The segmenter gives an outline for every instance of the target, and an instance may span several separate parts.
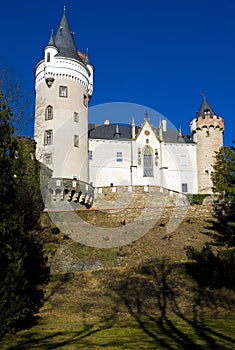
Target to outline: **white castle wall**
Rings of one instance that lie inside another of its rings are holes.
[[[114,186],[129,185],[131,184],[130,164],[131,164],[131,141],[109,140],[101,140],[89,139],[89,150],[92,151],[92,160],[89,161],[89,182],[93,184],[94,187],[110,186],[111,182]],[[122,162],[117,161],[117,152],[122,152]]]
[[[162,186],[171,189],[181,192],[182,190],[182,184],[187,184],[187,188],[189,193],[197,193],[197,165],[196,161],[197,157],[196,152],[196,144],[182,143],[163,143],[162,148]]]

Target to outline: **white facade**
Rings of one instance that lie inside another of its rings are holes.
[[[175,143],[160,141],[157,132],[150,123],[149,119],[146,119],[140,129],[136,137],[128,140],[122,140],[121,135],[116,139],[89,139],[89,180],[92,185],[96,187],[111,186],[141,185],[160,186],[181,192],[197,193],[197,173],[196,150],[196,143],[179,142]],[[104,133],[107,126],[103,125]]]

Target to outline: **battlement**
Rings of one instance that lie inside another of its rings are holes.
[[[203,115],[205,116],[198,116],[196,119],[196,130],[199,130],[203,128],[208,128],[212,127],[213,128],[217,128],[222,131],[224,131],[224,122],[223,118],[219,117],[220,116],[212,115],[208,110],[208,112]]]
[[[35,83],[37,88],[39,84],[44,83],[48,79],[54,80],[55,79],[65,79],[73,81],[80,84],[85,89],[88,91],[89,87],[91,73],[85,65],[73,59],[63,58],[57,58],[54,63],[45,63],[44,60],[40,61],[38,65],[36,66],[35,71],[36,80]]]

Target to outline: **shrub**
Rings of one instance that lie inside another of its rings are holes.
[[[225,287],[233,289],[235,288],[235,249],[225,249],[221,250],[216,253],[213,252],[211,247],[208,243],[202,248],[201,252],[192,247],[188,247],[186,251],[187,257],[195,262],[188,265],[188,269],[190,273],[197,281],[200,284],[214,289],[217,288]]]

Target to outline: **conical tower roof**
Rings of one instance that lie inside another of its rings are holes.
[[[55,43],[55,45],[59,51],[57,55],[58,56],[73,58],[77,60],[82,62],[82,61],[78,55],[72,32],[71,31],[66,15],[65,10],[64,13],[60,22],[56,35],[54,39]]]
[[[87,47],[84,61],[85,64],[91,65],[90,57],[88,52],[88,48]]]
[[[52,31],[48,44],[48,46],[55,46],[55,42],[53,34],[53,33]]]
[[[204,116],[205,111],[206,112],[210,112],[211,116],[215,115],[215,113],[207,101],[205,96],[204,96],[200,107],[198,112],[197,113],[198,118],[200,116]]]

